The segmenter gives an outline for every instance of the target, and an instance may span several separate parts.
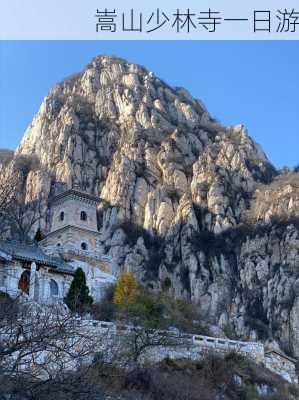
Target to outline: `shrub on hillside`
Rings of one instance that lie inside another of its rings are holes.
[[[100,302],[93,304],[91,310],[93,318],[100,321],[106,321],[110,322],[116,319],[117,306],[114,304],[113,299],[115,287],[115,285],[111,285],[106,289],[105,293]]]
[[[129,272],[122,272],[119,277],[115,289],[113,298],[114,304],[125,309],[134,302],[139,292],[139,286],[137,281],[133,273]]]
[[[164,317],[164,304],[160,300],[158,296],[152,296],[149,292],[143,291],[139,292],[135,299],[128,308],[128,316],[130,320],[134,323],[150,329],[159,329],[167,327],[166,321]]]
[[[121,384],[121,389],[127,391],[130,399],[155,400],[209,400],[213,399],[248,400],[263,400],[298,399],[298,390],[295,385],[290,385],[278,376],[249,360],[237,354],[233,353],[224,357],[208,355],[201,361],[195,362],[187,359],[175,360],[167,359],[156,365],[143,367],[127,373]],[[263,385],[268,391],[267,395],[258,394],[258,385]]]
[[[123,273],[120,276],[116,285],[108,288],[105,295],[101,301],[92,306],[92,313],[94,318],[98,320],[112,321],[120,319],[126,323],[130,323],[152,329],[165,329],[174,327],[184,332],[200,334],[210,334],[201,324],[201,317],[197,306],[191,302],[183,299],[173,299],[173,297],[167,294],[155,293],[139,286],[133,274],[129,273]]]
[[[200,334],[209,334],[208,330],[202,325],[202,319],[199,311],[199,307],[190,301],[183,299],[174,299],[169,296],[164,296],[163,301],[165,305],[168,321],[168,325],[176,328],[183,332],[189,333]]]

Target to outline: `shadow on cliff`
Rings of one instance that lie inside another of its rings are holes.
[[[198,224],[198,230],[195,230],[193,226],[188,233],[188,241],[194,253],[202,251],[210,258],[215,257],[226,256],[230,262],[233,272],[237,272],[237,257],[240,252],[242,244],[246,242],[246,240],[265,236],[274,232],[277,237],[282,237],[287,227],[292,225],[299,231],[299,217],[283,218],[273,218],[267,223],[259,222],[255,224],[245,223],[241,223],[235,227],[229,228],[222,232],[217,234],[207,229],[203,221],[204,217],[207,213],[212,214],[209,210],[196,206],[194,209]],[[124,220],[113,226],[112,235],[116,229],[121,228],[126,236],[125,244],[133,248],[141,236],[149,253],[149,259],[144,266],[147,279],[157,279],[160,265],[164,262],[166,267],[169,272],[173,272],[178,263],[184,264],[182,260],[181,247],[179,238],[177,243],[173,242],[173,238],[169,233],[164,236],[160,235],[154,230],[150,231],[137,224],[130,220]],[[186,225],[183,220],[176,224],[171,226],[171,231],[174,232],[174,236],[180,237],[183,229]],[[172,261],[167,263],[165,259],[166,257],[165,250],[171,244],[173,248]],[[182,278],[186,283],[188,276],[188,270],[182,272]],[[99,211],[99,228],[101,228],[103,211]],[[106,202],[105,209],[114,207]],[[212,215],[213,220],[216,215]]]
[[[273,218],[268,223],[260,222],[255,224],[241,223],[235,227],[230,228],[218,234],[206,230],[199,232],[194,232],[194,235],[191,240],[195,250],[206,250],[210,255],[225,254],[240,247],[247,239],[251,239],[268,235],[275,230],[276,234],[280,236],[283,234],[288,226],[292,225],[299,231],[299,217],[291,217],[289,218]]]

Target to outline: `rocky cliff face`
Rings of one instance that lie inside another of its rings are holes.
[[[267,192],[276,171],[257,144],[251,139],[243,126],[224,127],[214,120],[201,102],[195,99],[184,89],[171,87],[144,68],[113,57],[98,57],[89,64],[84,71],[56,85],[45,99],[16,152],[16,156],[33,156],[39,161],[26,173],[25,192],[27,201],[34,199],[40,192],[45,200],[42,219],[42,229],[46,232],[49,227],[47,215],[47,200],[61,184],[68,188],[77,186],[102,198],[99,215],[103,251],[114,259],[121,269],[132,270],[148,286],[169,292],[176,296],[190,298],[197,303],[204,317],[214,324],[243,338],[276,339],[285,350],[299,356],[299,235],[297,221],[288,219],[297,215],[298,198],[281,182],[275,198]],[[259,192],[268,198],[269,208],[264,201],[259,209]],[[270,219],[276,215],[280,215],[283,208],[284,221]],[[294,185],[298,187],[298,174],[294,174]]]

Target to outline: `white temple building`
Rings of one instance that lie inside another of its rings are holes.
[[[71,189],[59,194],[52,199],[50,204],[51,228],[49,233],[39,244],[30,245],[12,241],[0,241],[0,291],[5,292],[14,297],[22,295],[26,298],[42,303],[50,304],[63,301],[72,280],[76,268],[80,267],[84,270],[91,295],[95,301],[101,300],[106,287],[115,281],[113,262],[101,252],[99,239],[100,235],[97,224],[97,205],[101,199],[78,190]]]

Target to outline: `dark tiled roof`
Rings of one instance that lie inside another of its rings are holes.
[[[15,241],[0,241],[0,251],[1,251],[16,259],[24,261],[34,262],[42,264],[53,268],[60,272],[73,273],[73,268],[61,259],[57,257],[53,257],[46,254],[36,245],[27,244]]]
[[[100,236],[100,232],[90,229],[87,227],[81,227],[73,225],[67,225],[48,233],[47,236],[39,243],[46,243],[48,238],[52,236],[56,236],[59,233],[64,232],[70,229],[81,232],[85,232]]]
[[[13,258],[8,254],[7,253],[0,250],[0,260],[9,261]]]
[[[78,190],[74,189],[70,189],[60,193],[55,196],[50,200],[52,204],[56,203],[56,202],[68,197],[78,198],[82,200],[87,200],[95,203],[99,203],[101,200],[100,198],[85,192]]]

